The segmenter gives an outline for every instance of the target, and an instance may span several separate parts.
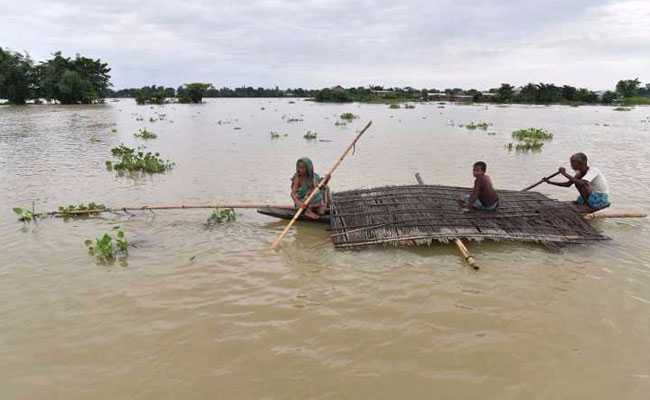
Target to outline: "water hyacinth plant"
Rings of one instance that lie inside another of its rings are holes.
[[[71,217],[90,216],[96,215],[100,212],[106,210],[106,206],[102,204],[98,204],[91,202],[87,204],[71,205],[58,207],[58,215],[66,219]]]
[[[397,109],[401,108],[399,104],[395,103],[393,103],[389,105],[389,108],[392,109]]]
[[[124,233],[122,230],[118,230],[114,237],[107,233],[94,241],[90,240],[86,240],[84,243],[88,249],[90,255],[96,257],[97,261],[101,263],[111,263],[119,258],[124,259],[128,254],[128,243]]]
[[[154,139],[158,138],[156,134],[144,128],[145,129],[139,129],[139,131],[133,135],[136,136],[134,137],[145,140]]]
[[[553,139],[553,134],[543,129],[537,128],[529,128],[527,129],[521,129],[513,132],[512,137],[520,141],[525,140],[549,140]]]
[[[173,168],[174,163],[160,158],[160,153],[143,152],[140,147],[138,150],[122,145],[111,149],[113,156],[120,159],[117,163],[107,162],[106,164],[107,168],[122,171],[136,172],[157,173],[162,173]]]
[[[347,113],[343,113],[340,115],[340,119],[345,120],[349,122],[357,118],[358,118],[358,116],[350,112],[345,112]]]
[[[307,131],[305,135],[303,137],[308,140],[316,140],[318,137],[318,133],[316,132],[311,131]]]
[[[519,142],[516,144],[510,143],[505,147],[510,151],[515,150],[519,152],[537,152],[541,151],[544,145],[544,141],[552,140],[553,134],[543,129],[535,128],[528,128],[514,131],[511,136]]]
[[[213,226],[213,225],[227,222],[231,222],[236,220],[236,214],[233,208],[229,208],[221,209],[217,208],[211,213],[206,222],[206,226]]]
[[[32,209],[31,209],[16,207],[12,209],[14,213],[18,215],[18,217],[19,221],[24,222],[30,222],[37,219],[38,218],[43,216],[42,214],[38,214]]]

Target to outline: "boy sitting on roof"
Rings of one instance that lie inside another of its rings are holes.
[[[296,208],[302,207],[304,202],[312,191],[318,186],[322,179],[319,175],[314,172],[313,163],[309,158],[305,157],[300,159],[296,162],[296,171],[291,180],[291,196],[295,204]],[[312,219],[317,219],[326,213],[328,205],[328,197],[329,193],[326,186],[322,188],[311,200],[304,212],[304,215]],[[328,182],[330,177],[326,177],[325,186]]]
[[[570,161],[572,169],[576,172],[575,176],[568,175],[564,167],[559,168],[559,173],[569,180],[566,182],[553,182],[545,178],[544,181],[549,184],[564,187],[570,187],[574,184],[580,195],[576,201],[576,203],[582,206],[586,206],[591,210],[598,210],[610,206],[609,197],[609,188],[606,179],[598,168],[589,166],[587,156],[583,153],[577,153],[571,156]]]
[[[463,207],[470,209],[493,211],[497,209],[498,205],[498,196],[493,187],[490,177],[486,173],[487,166],[485,162],[479,161],[473,164],[473,175],[475,178],[474,187],[471,194],[465,194],[462,200],[459,200],[459,204]]]

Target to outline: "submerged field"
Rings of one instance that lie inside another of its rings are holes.
[[[475,243],[470,246],[482,269],[477,273],[468,269],[451,246],[411,249],[378,249],[356,252],[334,251],[323,228],[301,224],[290,233],[277,254],[268,248],[285,224],[249,211],[238,210],[235,221],[206,225],[210,210],[163,211],[76,219],[47,219],[34,223],[19,223],[12,207],[48,211],[63,205],[96,202],[110,207],[203,203],[289,203],[289,186],[296,159],[311,156],[318,172],[325,172],[369,119],[374,124],[333,178],[332,190],[413,183],[417,171],[427,183],[470,186],[472,162],[483,159],[497,188],[520,189],[565,166],[572,152],[584,151],[608,178],[616,208],[648,210],[650,191],[650,108],[644,106],[620,113],[610,107],[476,106],[429,103],[394,110],[383,104],[326,104],[278,99],[219,99],[196,105],[137,106],[130,99],[99,106],[64,106],[0,107],[0,288],[0,356],[4,366],[0,384],[1,398],[350,398],[534,398],[645,399],[650,388],[650,224],[649,220],[608,220],[595,225],[614,240],[586,247],[571,247],[554,254],[538,246],[507,243]],[[110,151],[121,144],[160,156],[166,172],[151,175],[106,168],[106,161],[119,162]],[[84,241],[114,230],[118,225],[129,241],[127,261],[104,265],[88,254]],[[530,128],[540,128],[554,135],[538,148],[518,151],[511,132]],[[575,192],[542,185],[537,189],[559,199],[574,199]]]

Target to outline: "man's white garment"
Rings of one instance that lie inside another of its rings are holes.
[[[588,171],[582,178],[582,179],[590,182],[592,188],[592,192],[597,193],[602,193],[609,194],[609,187],[607,181],[599,169],[595,167],[589,167]]]

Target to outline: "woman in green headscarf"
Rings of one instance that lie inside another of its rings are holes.
[[[291,196],[297,208],[302,207],[303,203],[315,187],[317,187],[322,178],[314,172],[312,161],[308,157],[303,157],[296,162],[296,172],[291,180]],[[313,219],[318,219],[320,215],[326,214],[327,209],[327,189],[323,188],[313,197],[305,211],[306,216]]]

